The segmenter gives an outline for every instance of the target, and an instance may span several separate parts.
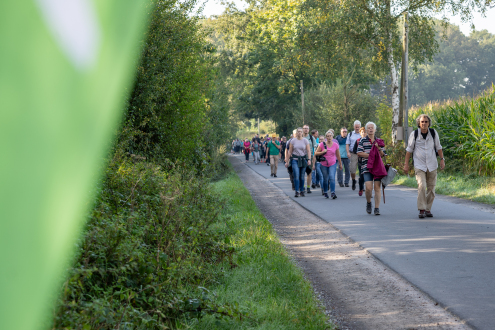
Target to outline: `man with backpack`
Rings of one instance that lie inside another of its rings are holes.
[[[435,197],[435,188],[437,176],[437,170],[438,166],[437,157],[437,153],[440,158],[440,169],[444,170],[445,164],[442,147],[436,130],[430,128],[431,124],[431,118],[425,114],[421,114],[416,121],[418,129],[411,133],[406,150],[406,154],[404,168],[405,173],[409,173],[409,160],[412,153],[415,173],[418,184],[418,192],[417,205],[419,212],[419,218],[432,217],[431,209],[433,201]]]
[[[347,136],[346,145],[346,149],[347,155],[349,159],[350,165],[350,170],[352,181],[352,190],[356,190],[356,173],[358,165],[358,158],[357,154],[352,151],[353,147],[357,139],[361,138],[359,131],[361,127],[361,123],[358,119],[353,123],[354,131],[351,131]]]

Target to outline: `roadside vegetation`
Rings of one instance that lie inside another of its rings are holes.
[[[444,171],[439,171],[436,192],[440,194],[449,195],[489,204],[495,203],[495,182],[494,177],[495,169],[495,91],[494,86],[474,98],[465,97],[455,100],[430,103],[422,107],[413,108],[410,112],[409,121],[409,126],[416,127],[416,119],[419,114],[426,113],[432,118],[432,127],[438,131],[446,162],[446,167]],[[391,156],[386,160],[399,170],[399,175],[393,183],[401,184],[412,187],[417,187],[413,169],[407,175],[402,170],[404,162],[405,152],[403,144],[391,145],[385,133],[384,138],[388,143],[388,152]],[[388,127],[391,120],[391,109],[383,104],[379,110],[380,127]]]
[[[315,296],[311,286],[303,277],[302,271],[295,265],[278,239],[271,225],[258,208],[236,173],[231,173],[227,178],[214,184],[214,191],[221,195],[225,206],[219,220],[214,226],[216,232],[228,233],[227,239],[235,251],[231,259],[236,267],[224,271],[224,275],[217,284],[209,288],[212,295],[216,297],[219,304],[234,304],[239,312],[239,318],[219,318],[215,315],[209,315],[190,323],[194,329],[331,329],[335,328],[326,322],[327,318]]]

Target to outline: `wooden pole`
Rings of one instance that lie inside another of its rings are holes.
[[[304,93],[303,80],[300,80],[301,88],[300,86],[301,90],[301,94],[302,108],[302,117],[303,125],[305,124],[304,115]]]

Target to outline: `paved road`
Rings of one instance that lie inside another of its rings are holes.
[[[365,211],[366,201],[350,188],[337,188],[336,193],[338,198],[334,200],[324,198],[318,189],[305,197],[295,198],[285,166],[279,163],[278,178],[270,178],[270,168],[265,164],[255,165],[251,161],[245,165],[272,182],[301,205],[335,226],[378,258],[447,309],[476,329],[495,329],[495,213],[477,208],[474,203],[466,203],[457,199],[437,195],[432,211],[434,218],[419,219],[417,215],[416,202],[417,190],[401,186],[389,186],[386,190],[386,203],[380,206],[381,216],[368,215]]]

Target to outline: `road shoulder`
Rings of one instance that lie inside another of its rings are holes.
[[[342,329],[470,329],[455,316],[446,311],[426,295],[379,261],[369,253],[343,234],[339,230],[307,210],[291,199],[280,189],[233,157],[229,157],[234,168],[260,209],[276,231],[281,241],[290,252],[297,264],[301,267],[325,306],[330,319]]]

